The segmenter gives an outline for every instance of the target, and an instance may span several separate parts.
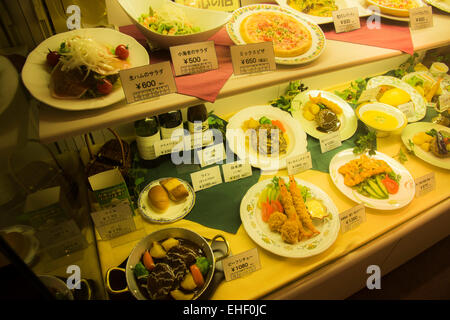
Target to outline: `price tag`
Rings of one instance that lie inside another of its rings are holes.
[[[304,171],[312,168],[312,160],[310,152],[305,153],[297,156],[291,157],[286,160],[288,175],[293,175]]]
[[[98,228],[97,229],[98,232],[102,240],[110,240],[119,236],[130,233],[136,230],[136,227],[133,219],[131,218],[114,223],[105,225]]]
[[[272,71],[276,70],[275,56],[272,42],[262,42],[260,43],[242,45],[236,45],[230,47],[234,75]]]
[[[244,0],[227,0],[217,1],[195,0],[188,1],[184,0],[175,0],[175,2],[180,4],[199,8],[204,9],[214,10],[225,11],[231,12],[237,9],[241,6],[241,2],[239,2]],[[244,6],[243,3],[242,6]]]
[[[450,93],[448,92],[446,92],[439,96],[439,112],[443,112],[450,108]]]
[[[339,131],[335,131],[337,132],[330,133],[325,135],[319,139],[322,154],[323,153],[332,150],[342,145],[341,139]]]
[[[415,184],[416,188],[415,195],[416,197],[420,197],[436,189],[435,173],[434,172],[430,172],[430,173],[415,179]]]
[[[118,222],[123,220],[132,218],[132,212],[128,201],[123,201],[120,203],[115,205],[111,205],[110,208],[105,209],[100,211],[91,212],[91,216],[96,227],[100,227]]]
[[[191,179],[193,187],[195,192],[214,186],[223,182],[219,166],[215,166],[210,168],[199,171],[191,174]]]
[[[360,103],[368,101],[376,101],[377,99],[377,97],[381,89],[381,86],[380,86],[378,87],[377,87],[365,90],[362,92],[358,100],[358,103]]]
[[[220,162],[222,162],[225,157],[226,159],[226,156],[224,146],[222,143],[220,143],[197,151],[198,159],[199,157],[201,167],[203,167]]]
[[[420,7],[409,9],[409,14],[410,22],[409,22],[411,30],[415,30],[433,27],[433,23],[432,10],[431,6],[423,6],[421,7]]]
[[[399,110],[403,112],[405,115],[407,119],[414,117],[415,113],[415,108],[413,102],[407,102],[409,103],[402,104],[397,106]]]
[[[78,226],[74,220],[68,220],[53,226],[44,229],[36,232],[36,236],[40,242],[43,247],[47,247],[53,245],[57,243],[63,242],[69,238],[72,238],[82,233],[81,232]]]
[[[340,214],[340,230],[343,234],[344,233],[354,228],[355,228],[361,224],[366,221],[366,219],[365,208],[363,204],[359,204],[354,207],[347,210],[341,213]]]
[[[358,8],[356,7],[351,8],[347,8],[339,10],[333,11],[332,14],[333,19],[336,33],[346,32],[361,28],[360,23]]]
[[[251,166],[248,162],[242,161],[236,161],[236,162],[225,164],[222,166],[224,177],[225,182],[229,182],[241,179],[252,175],[252,171]]]
[[[127,103],[132,103],[176,92],[177,90],[171,67],[170,62],[166,61],[166,62],[157,63],[129,69],[121,70],[119,73],[122,85]]]
[[[208,131],[200,132],[195,132],[195,133],[191,135],[191,149],[198,149],[202,147],[206,146],[210,144],[214,141],[213,131],[211,130],[206,130]]]
[[[261,265],[257,248],[252,249],[239,254],[230,256],[221,261],[222,263],[226,282],[237,279],[261,269]]]
[[[177,46],[169,47],[176,76],[200,73],[216,69],[218,69],[218,61],[214,45],[214,41],[207,41],[203,42],[200,42]]]

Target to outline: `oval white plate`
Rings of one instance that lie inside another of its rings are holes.
[[[226,25],[227,32],[233,42],[238,45],[246,44],[240,34],[240,23],[248,16],[259,11],[284,13],[294,18],[305,26],[311,34],[312,42],[310,49],[306,52],[296,57],[275,57],[275,62],[279,64],[291,65],[307,63],[316,59],[320,56],[324,49],[326,40],[323,32],[318,25],[306,19],[297,13],[282,8],[278,6],[263,4],[256,4],[242,7],[234,11],[231,18]]]
[[[328,249],[335,241],[339,232],[340,226],[339,215],[338,210],[331,198],[321,189],[315,185],[303,180],[295,178],[297,183],[310,189],[312,197],[322,201],[330,215],[322,221],[313,218],[313,223],[321,233],[309,239],[301,241],[296,244],[288,244],[283,241],[280,234],[271,231],[267,223],[262,220],[261,211],[257,206],[258,197],[262,191],[272,180],[270,179],[261,181],[251,187],[247,192],[241,201],[240,212],[241,220],[246,231],[250,238],[263,248],[277,255],[292,258],[304,258],[316,255]],[[288,177],[279,177],[284,179],[287,184]]]
[[[432,129],[438,130],[442,130],[450,132],[450,128],[440,125],[434,123],[426,122],[419,122],[417,123],[409,124],[403,129],[401,137],[403,142],[408,149],[412,149],[409,143],[417,133],[422,132],[430,131]],[[450,158],[441,158],[437,157],[431,152],[427,152],[423,150],[420,146],[414,145],[413,151],[416,156],[421,159],[435,166],[445,169],[450,170]]]
[[[415,89],[410,85],[400,79],[394,77],[388,76],[377,76],[369,80],[367,84],[367,89],[375,88],[382,85],[386,85],[396,87],[405,91],[409,94],[414,105],[414,115],[408,118],[408,122],[415,122],[420,120],[424,118],[426,114],[427,108],[427,103],[423,96]]]
[[[151,205],[148,196],[148,192],[153,186],[158,185],[160,181],[167,178],[160,178],[149,183],[140,193],[138,201],[138,208],[143,217],[147,220],[153,223],[157,223],[162,224],[171,223],[179,220],[183,218],[191,211],[194,206],[195,202],[195,193],[193,189],[186,181],[177,178],[186,188],[189,194],[185,201],[178,203],[176,203],[169,199],[170,205],[166,212],[161,213],[154,210]]]
[[[384,160],[393,170],[397,175],[398,173],[401,177],[399,184],[400,186],[399,191],[393,195],[389,195],[389,199],[376,199],[364,196],[352,188],[345,185],[343,175],[338,172],[339,168],[352,160],[359,158],[361,156],[353,154],[353,149],[347,149],[340,152],[333,157],[330,163],[329,168],[330,175],[332,180],[338,189],[345,195],[352,200],[358,203],[362,203],[367,207],[382,210],[393,210],[401,208],[407,205],[413,200],[415,193],[415,182],[409,171],[401,164],[392,158],[380,152],[376,151],[376,154],[372,156],[368,155],[367,156],[372,158]]]
[[[228,122],[226,134],[226,138],[231,149],[242,160],[248,158],[251,165],[265,170],[277,170],[286,168],[286,159],[292,156],[302,154],[307,152],[307,148],[306,134],[299,123],[288,113],[272,106],[265,105],[263,106],[256,106],[245,108],[234,115]],[[245,140],[245,133],[242,128],[243,122],[252,118],[258,121],[263,115],[272,120],[280,120],[283,124],[289,138],[288,149],[285,155],[278,157],[268,157],[264,155],[260,155],[251,147],[246,147]]]
[[[49,87],[50,77],[50,69],[47,65],[46,58],[48,50],[57,50],[62,42],[67,39],[76,35],[83,37],[88,37],[105,44],[115,47],[120,44],[128,45],[129,49],[129,61],[132,68],[149,64],[149,57],[147,51],[133,38],[127,35],[109,28],[85,28],[57,34],[45,40],[36,47],[28,56],[22,71],[22,77],[24,84],[30,93],[38,100],[50,106],[60,109],[72,111],[87,110],[101,108],[105,107],[120,101],[125,98],[123,90],[120,85],[112,92],[108,95],[100,97],[88,99],[70,99],[70,100],[54,98],[50,93]]]
[[[319,139],[327,134],[316,129],[317,125],[316,120],[309,121],[303,117],[303,108],[305,103],[309,101],[309,96],[315,97],[320,93],[322,97],[324,97],[340,106],[343,111],[342,115],[338,115],[338,119],[341,121],[341,125],[339,129],[340,136],[342,141],[346,140],[353,136],[357,129],[357,122],[358,120],[353,109],[345,100],[330,92],[319,90],[310,90],[299,93],[294,99],[291,104],[292,108],[292,116],[300,122],[306,133],[317,139]]]
[[[21,234],[26,238],[29,243],[29,249],[24,259],[23,259],[26,264],[29,265],[34,261],[34,259],[38,253],[39,248],[40,244],[39,240],[35,237],[35,230],[31,226],[23,225],[15,225],[8,227],[1,230],[0,231],[7,233],[16,232]]]
[[[304,13],[295,9],[288,4],[290,0],[276,0],[277,3],[282,7],[287,10],[293,11],[293,12],[297,13],[302,16],[317,24],[324,24],[333,22],[333,17],[326,17],[316,16]],[[358,8],[359,16],[362,17],[368,16],[373,13],[369,10],[364,8],[358,1],[348,0],[336,0],[335,2],[338,8],[338,10],[346,8],[356,7]]]
[[[450,13],[450,0],[425,0],[427,3],[445,12]]]

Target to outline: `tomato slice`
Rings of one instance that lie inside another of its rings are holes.
[[[399,184],[388,176],[389,175],[385,175],[385,178],[381,180],[382,182],[386,187],[386,188],[390,194],[395,194],[398,192],[399,188]]]
[[[273,125],[277,127],[283,132],[285,132],[286,131],[281,121],[277,120],[273,120],[271,121]]]
[[[271,206],[269,202],[264,202],[262,205],[262,220],[265,222],[267,222],[270,216],[274,211],[273,207]]]

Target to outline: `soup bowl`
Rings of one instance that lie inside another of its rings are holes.
[[[399,134],[408,123],[408,121],[404,113],[397,108],[390,105],[378,102],[370,102],[372,103],[361,104],[356,110],[357,117],[372,131],[376,132],[377,137],[386,137],[392,134]]]

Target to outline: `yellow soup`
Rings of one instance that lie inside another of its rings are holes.
[[[399,123],[397,119],[393,116],[382,111],[376,110],[369,110],[362,113],[362,118],[366,124],[374,128],[379,130],[388,131],[398,127]]]

